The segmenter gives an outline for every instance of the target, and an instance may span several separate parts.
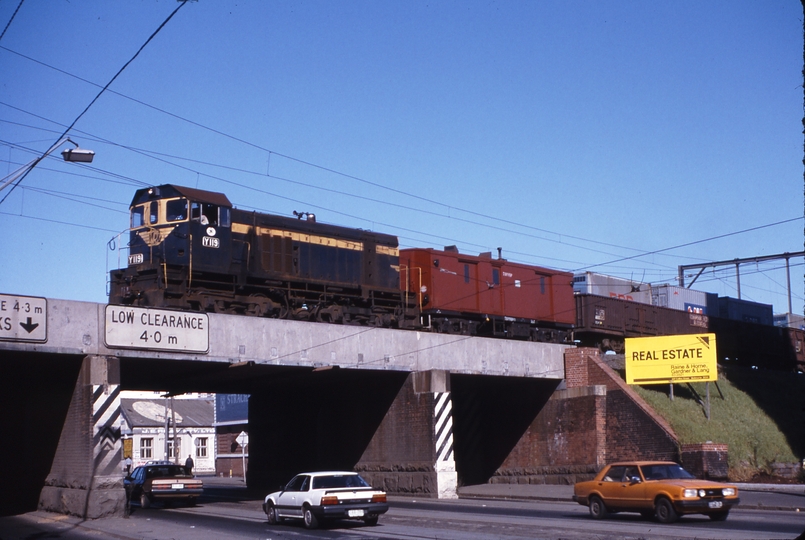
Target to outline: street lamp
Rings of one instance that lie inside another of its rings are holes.
[[[82,148],[68,137],[63,137],[48,149],[45,153],[11,173],[2,179],[2,185],[0,185],[0,192],[18,179],[21,180],[26,175],[42,160],[48,156],[64,143],[69,142],[75,145],[76,148],[65,149],[62,154],[64,160],[70,162],[91,163],[95,155],[94,151]]]
[[[76,145],[76,148],[71,149],[69,148],[62,151],[62,156],[65,161],[71,162],[92,163],[95,153],[94,151],[87,149],[80,148],[79,145],[68,138],[66,141]]]

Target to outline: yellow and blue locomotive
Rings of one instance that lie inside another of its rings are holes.
[[[391,235],[318,223],[313,215],[304,213],[292,218],[235,209],[224,194],[174,185],[162,185],[138,190],[132,199],[128,267],[110,271],[110,303],[173,308],[388,327],[402,326],[408,306],[400,287],[398,239]]]

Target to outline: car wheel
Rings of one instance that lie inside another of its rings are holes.
[[[608,511],[605,505],[600,497],[596,496],[591,496],[589,503],[589,508],[590,514],[593,518],[598,519],[602,519],[608,516]]]
[[[273,504],[269,504],[266,509],[267,520],[269,524],[274,525],[278,523],[277,510]]]
[[[141,508],[145,509],[149,508],[151,504],[151,500],[149,496],[145,493],[141,493],[140,498],[140,504]]]
[[[303,509],[304,524],[307,529],[313,529],[317,528],[318,524],[318,519],[313,513],[309,506],[305,506]]]
[[[725,510],[727,511],[716,512],[708,514],[708,516],[711,520],[716,521],[723,521],[727,520],[729,514],[729,510]]]
[[[665,498],[660,498],[656,504],[655,510],[658,521],[662,523],[673,523],[678,519],[678,515],[670,501]]]
[[[364,517],[363,522],[367,525],[368,525],[372,526],[377,525],[379,517],[378,515],[372,515],[370,516]]]

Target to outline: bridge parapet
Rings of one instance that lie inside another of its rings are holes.
[[[204,319],[201,328],[186,328],[187,323],[169,323],[166,317],[186,313],[64,300],[47,299],[47,338],[45,342],[0,341],[0,349],[32,352],[113,356],[124,358],[147,358],[272,365],[373,370],[394,370],[411,372],[441,370],[451,373],[558,379],[564,378],[564,345],[549,344],[410,331],[384,329],[217,314],[197,314]],[[207,350],[180,350],[181,342],[193,340],[200,331],[206,333]],[[132,338],[120,339],[121,328]]]

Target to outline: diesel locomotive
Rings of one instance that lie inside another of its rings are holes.
[[[406,309],[410,309],[400,291],[399,283],[397,238],[390,235],[317,223],[313,214],[305,214],[292,218],[235,209],[224,194],[172,185],[162,185],[137,191],[131,204],[128,267],[110,272],[110,303],[171,308],[339,323],[353,323],[384,327],[404,327]]]

